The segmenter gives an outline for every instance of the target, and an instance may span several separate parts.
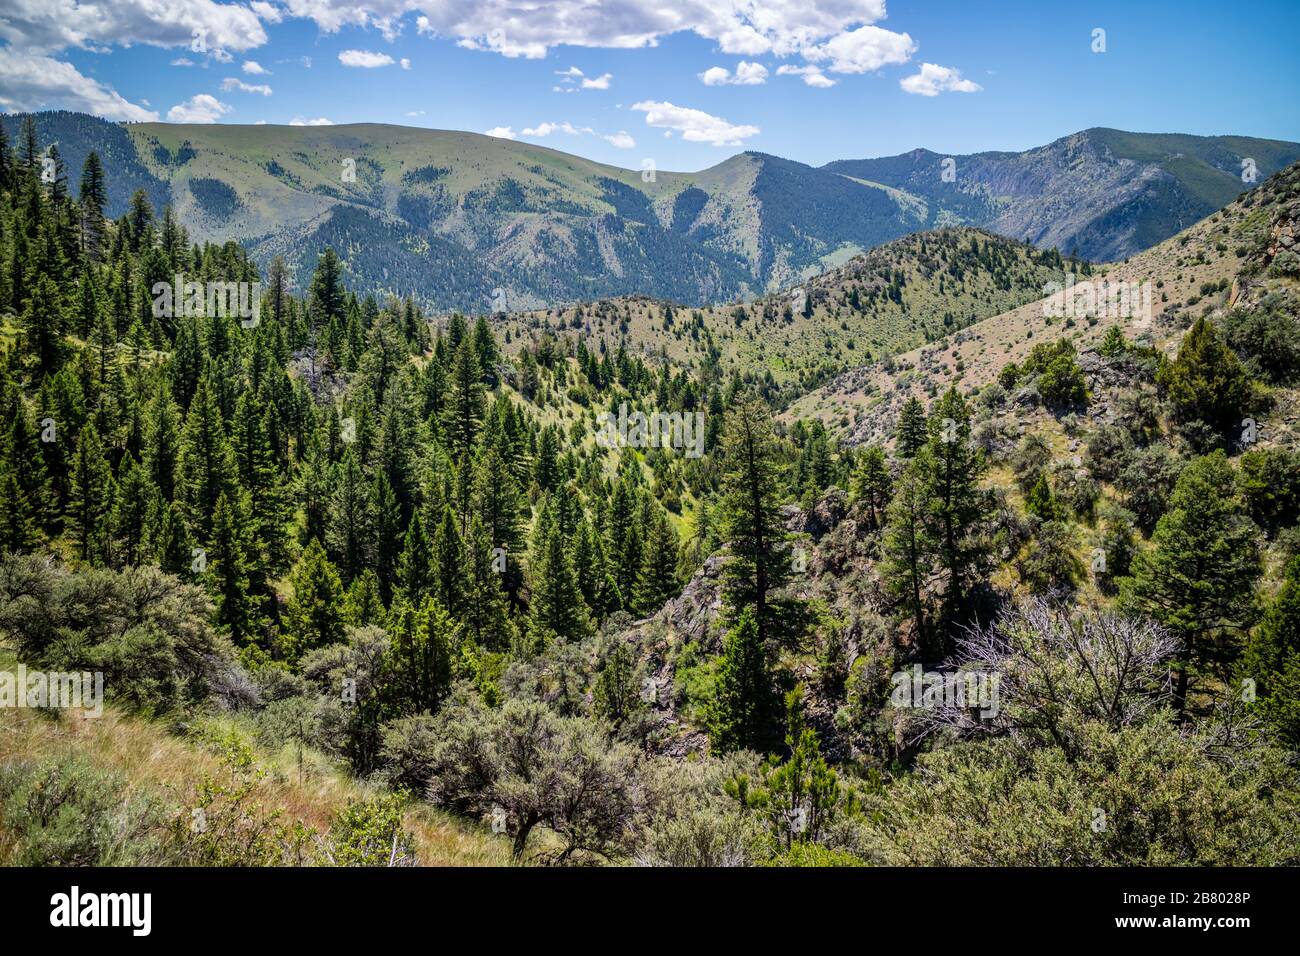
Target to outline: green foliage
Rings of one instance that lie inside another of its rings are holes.
[[[128,782],[119,775],[98,769],[78,756],[63,756],[34,762],[9,762],[0,767],[0,816],[14,846],[9,865],[46,867],[61,866],[101,867],[158,865],[170,861],[158,833],[166,814],[161,804],[146,796],[123,797]]]
[[[1177,666],[1177,707],[1182,711],[1195,680],[1209,672],[1222,674],[1225,664],[1235,656],[1243,629],[1252,622],[1255,611],[1255,584],[1261,571],[1255,527],[1248,517],[1236,488],[1236,474],[1222,451],[1194,460],[1181,474],[1170,500],[1168,512],[1157,523],[1150,550],[1139,553],[1133,562],[1132,576],[1122,584],[1121,599],[1125,606],[1154,618],[1181,638],[1182,647]]]
[[[1168,399],[1174,418],[1185,427],[1199,421],[1217,436],[1235,438],[1245,417],[1257,403],[1250,375],[1223,339],[1217,328],[1205,318],[1200,318],[1183,338],[1177,358],[1160,369],[1158,381]]]
[[[720,660],[713,699],[708,709],[707,720],[713,745],[721,753],[745,748],[765,752],[775,744],[779,701],[765,643],[759,633],[753,610],[746,607],[724,639],[724,649]]]

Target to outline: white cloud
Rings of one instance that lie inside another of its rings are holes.
[[[679,131],[685,141],[710,143],[716,146],[735,146],[742,145],[743,140],[761,133],[759,127],[751,125],[738,125],[696,109],[677,106],[669,102],[644,101],[633,104],[632,109],[645,112],[647,125]]]
[[[930,63],[923,63],[918,73],[900,80],[900,87],[908,93],[926,96],[935,96],[942,92],[956,92],[969,93],[981,91],[982,87],[972,81],[962,78],[958,70]]]
[[[635,147],[636,143],[633,137],[625,131],[619,131],[618,133],[607,135],[603,137],[609,143],[619,149],[630,149]]]
[[[451,37],[465,48],[495,52],[508,57],[542,58],[552,49],[563,45],[610,48],[642,48],[656,45],[663,37],[686,31],[716,42],[722,53],[751,57],[766,54],[781,56],[802,54],[856,27],[871,25],[885,18],[885,0],[658,0],[653,5],[607,0],[602,5],[588,0],[548,0],[544,3],[523,4],[513,0],[363,0],[360,4],[340,0],[286,0],[296,14],[312,17],[322,29],[332,33],[346,23],[360,24],[404,10],[417,10],[417,30],[421,35]],[[879,29],[878,33],[903,38],[910,49],[910,38]]]
[[[283,12],[278,8],[272,4],[263,0],[255,0],[248,5],[263,21],[270,23],[279,23],[283,18]]]
[[[558,132],[571,135],[594,134],[593,130],[588,127],[577,128],[567,121],[558,123],[542,122],[535,127],[522,129],[522,135],[537,137],[546,137]]]
[[[414,111],[409,111],[404,114],[408,117],[413,118],[426,114],[424,110],[412,110]]]
[[[310,118],[296,117],[290,120],[289,126],[330,126],[335,125],[332,120],[324,117]]]
[[[207,124],[216,123],[220,117],[232,111],[233,108],[208,94],[196,94],[187,101],[172,107],[167,114],[168,121],[175,123]]]
[[[582,70],[575,66],[571,66],[566,70],[561,70],[553,71],[555,75],[572,78],[579,78],[585,75]]]
[[[41,109],[62,108],[94,114],[111,120],[158,121],[157,113],[129,102],[110,87],[83,75],[70,64],[45,57],[22,53],[8,47],[0,47],[0,107],[7,111],[32,111]]]
[[[221,89],[226,92],[237,91],[265,96],[272,96],[272,88],[268,85],[254,85],[248,84],[237,78],[231,77],[224,79],[221,85]]]
[[[830,61],[829,68],[834,72],[858,74],[873,71],[886,65],[906,63],[917,48],[910,35],[896,33],[869,25],[836,35],[823,44],[810,46],[801,51],[807,60],[819,62]]]
[[[584,89],[590,89],[605,90],[609,89],[612,78],[612,74],[606,73],[599,77],[582,79],[581,86]]]
[[[247,74],[254,75],[269,75],[270,72],[263,67],[257,62],[252,60],[245,60],[242,66],[242,71]]]
[[[185,57],[180,57],[170,61],[170,66],[183,67],[191,67],[196,65],[193,61]]]
[[[403,58],[398,62],[403,70],[411,70],[411,60],[408,58]]]
[[[797,67],[789,65],[781,65],[777,71],[777,75],[794,75],[801,76],[806,85],[818,88],[831,88],[838,82],[826,76],[818,66],[809,66]]]
[[[203,48],[193,50],[198,53],[251,49],[266,44],[268,37],[256,12],[236,3],[224,3],[206,0],[5,0],[4,16],[0,18],[0,36],[14,47],[34,53],[50,52],[69,47],[88,48],[140,44],[162,47],[191,47],[197,34],[203,38]]]
[[[508,126],[498,126],[484,131],[484,135],[511,140],[516,139],[516,134],[512,127]]]
[[[344,66],[358,68],[377,68],[391,65],[395,62],[391,56],[383,53],[362,50],[350,49],[338,53],[338,59]]]
[[[749,62],[741,60],[737,66],[734,74],[726,68],[718,66],[712,67],[698,75],[705,85],[711,86],[722,85],[759,85],[765,83],[769,74],[767,68],[758,62]]]

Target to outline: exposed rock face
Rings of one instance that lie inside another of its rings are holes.
[[[841,627],[850,660],[878,638],[872,625],[886,600],[873,564],[876,539],[842,489],[831,488],[808,510],[789,505],[781,509],[786,529],[797,536],[793,546],[803,548],[802,571],[796,571],[789,590],[797,597],[821,601],[837,623],[825,626]],[[683,700],[675,665],[683,644],[696,643],[704,654],[718,654],[722,648],[722,573],[726,558],[726,549],[710,557],[678,594],[654,615],[635,622],[616,636],[635,647],[643,669],[646,698],[651,705],[657,753],[679,757],[708,748],[707,735],[684,720],[680,710]],[[794,677],[806,686],[806,715],[831,750],[845,745],[832,722],[835,706],[821,698],[815,668],[803,663]],[[814,636],[819,645],[826,637],[820,633]]]

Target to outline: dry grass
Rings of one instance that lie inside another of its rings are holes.
[[[162,797],[179,808],[189,803],[203,775],[222,776],[221,760],[199,743],[169,733],[161,725],[106,709],[102,717],[93,720],[69,713],[51,717],[33,709],[0,709],[0,762],[79,755],[102,769],[117,771],[127,783],[123,799],[150,794]],[[256,801],[269,810],[279,810],[285,823],[299,822],[322,833],[328,830],[335,813],[351,800],[360,800],[376,792],[316,757],[306,759],[300,780],[294,754],[261,759],[261,768],[267,772],[256,787]],[[509,841],[426,805],[416,805],[406,812],[406,827],[414,836],[416,857],[422,866],[509,866]],[[0,825],[0,861],[8,856],[6,834]]]

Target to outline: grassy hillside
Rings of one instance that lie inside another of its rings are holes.
[[[625,346],[684,365],[699,365],[765,383],[793,397],[843,369],[925,343],[1017,304],[1038,299],[1046,283],[1062,280],[1066,265],[1059,257],[976,229],[958,228],[916,234],[888,243],[789,289],[747,303],[691,309],[646,298],[626,298],[499,318],[516,345],[548,330],[558,334],[581,335],[589,348]]]
[[[1041,299],[982,320],[947,338],[850,371],[796,401],[789,410],[790,417],[813,416],[860,441],[889,434],[905,399],[911,395],[933,395],[952,384],[974,391],[995,381],[1006,364],[1021,361],[1036,343],[1063,336],[1072,340],[1080,351],[1097,346],[1111,326],[1119,323],[1130,338],[1146,338],[1165,355],[1172,354],[1191,319],[1229,304],[1238,275],[1249,268],[1265,246],[1271,226],[1269,215],[1280,200],[1268,200],[1286,180],[1278,178],[1173,237],[1123,263],[1100,267],[1079,281],[1151,284],[1154,321],[1148,328],[1127,317],[1103,314],[1051,317]]]

